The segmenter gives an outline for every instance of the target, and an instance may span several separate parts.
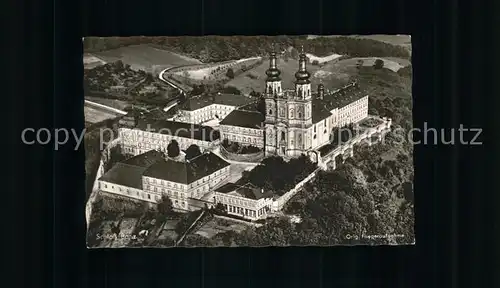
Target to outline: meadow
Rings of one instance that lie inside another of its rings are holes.
[[[199,60],[168,51],[157,48],[151,45],[142,44],[140,45],[133,45],[110,50],[92,53],[92,55],[106,62],[114,62],[120,60],[125,64],[129,64],[133,70],[143,70],[147,72],[155,74],[160,72],[160,70],[176,66],[195,64],[201,64]]]

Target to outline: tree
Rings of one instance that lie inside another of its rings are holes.
[[[241,91],[236,88],[237,87],[231,86],[227,86],[223,88],[222,91],[224,93],[237,95],[241,95]]]
[[[376,69],[382,69],[384,66],[384,61],[381,59],[376,59],[373,66]]]
[[[202,154],[201,150],[200,149],[198,145],[192,144],[186,149],[185,154],[185,158],[186,160],[190,160]]]
[[[167,147],[167,155],[172,158],[176,157],[180,154],[180,150],[178,142],[176,140],[172,140]]]
[[[219,214],[226,214],[227,212],[225,207],[224,204],[220,203],[217,203],[215,207],[214,206],[214,211]]]
[[[227,73],[226,71],[226,76],[231,79],[233,79],[235,77],[234,72],[232,68],[228,68]]]
[[[161,200],[157,203],[157,207],[158,211],[161,216],[165,217],[171,214],[173,210],[172,202],[170,198],[166,195],[162,195],[162,196]]]
[[[312,63],[312,65],[317,65],[315,66],[319,65],[319,61],[317,60],[313,60]]]
[[[358,69],[363,66],[364,62],[365,61],[361,59],[357,61],[356,68],[358,68]]]

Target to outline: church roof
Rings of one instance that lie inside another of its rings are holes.
[[[312,102],[312,123],[315,124],[331,116],[330,110],[327,109],[325,103],[320,99],[313,99]]]
[[[203,108],[212,104],[217,104],[238,107],[246,105],[254,101],[254,99],[242,95],[230,94],[216,94],[214,95],[204,95],[193,97],[187,100],[181,105],[180,109],[188,111],[194,111]]]
[[[191,161],[181,162],[170,160],[162,160],[155,163],[146,170],[143,175],[146,176],[178,183],[185,184],[190,184],[223,168],[231,164],[211,152],[209,152],[194,158]]]
[[[143,119],[138,121],[139,122],[136,128],[142,130],[146,131],[149,129],[150,132],[176,136],[186,138],[211,142],[220,139],[220,133],[212,128],[212,127],[189,123],[171,121],[158,119],[160,120],[147,121]]]
[[[238,110],[234,110],[222,120],[219,124],[221,125],[236,126],[240,127],[258,129],[262,127],[262,124],[265,119],[261,112],[253,111]]]

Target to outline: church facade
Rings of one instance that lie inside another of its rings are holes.
[[[310,75],[306,68],[307,57],[302,51],[299,57],[299,68],[295,75],[294,89],[286,90],[282,88],[281,73],[277,66],[277,58],[274,52],[270,54],[270,66],[267,71],[266,90],[264,94],[266,111],[264,123],[265,135],[264,141],[266,155],[276,155],[288,157],[296,157],[318,148],[329,143],[332,129],[336,127],[342,127],[360,121],[368,116],[368,95],[363,94],[356,83],[352,83],[331,93],[325,93],[323,84],[318,84],[317,93],[313,93],[311,86]]]

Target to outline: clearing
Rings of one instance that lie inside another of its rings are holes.
[[[147,72],[155,74],[166,68],[184,65],[197,64],[202,64],[199,60],[158,48],[145,44],[143,45],[135,45],[123,47],[111,50],[93,53],[97,57],[107,62],[115,62],[119,60],[126,64],[129,64],[133,70],[143,70]]]

